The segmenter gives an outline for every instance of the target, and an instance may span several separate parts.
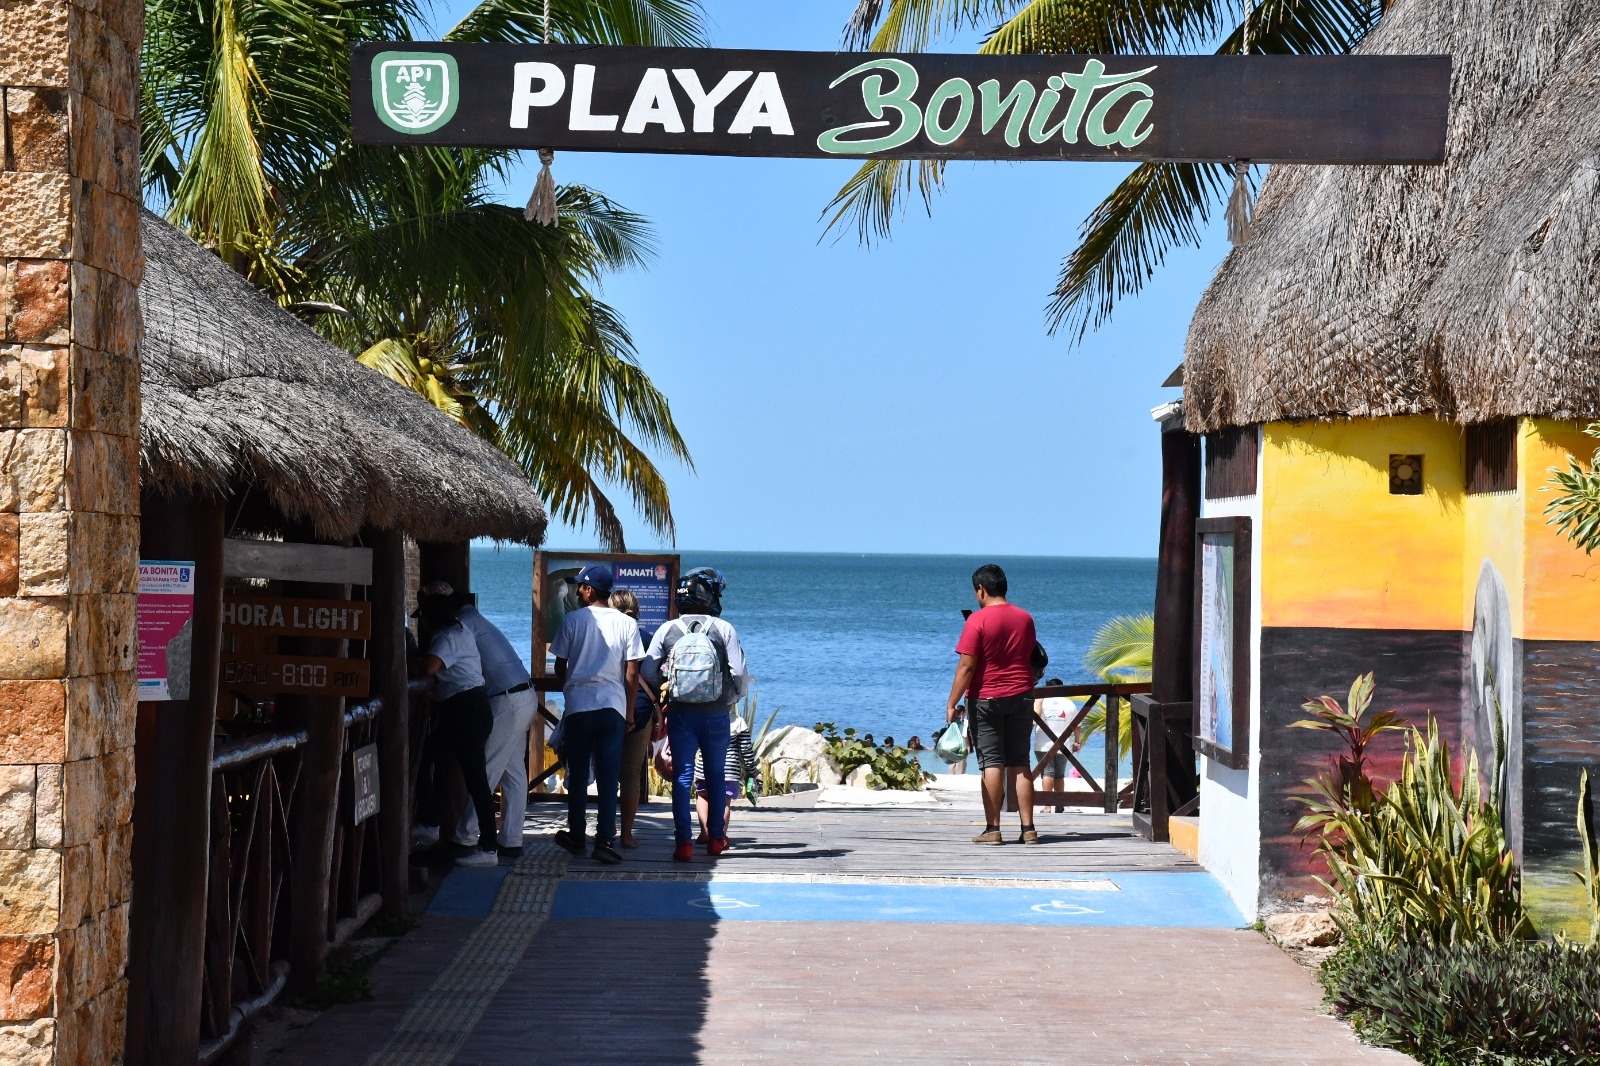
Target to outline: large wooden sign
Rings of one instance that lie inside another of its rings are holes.
[[[1115,56],[829,53],[559,45],[371,43],[354,50],[352,82],[355,140],[365,143],[790,157],[1216,161],[1249,160],[1265,163],[1436,163],[1443,159],[1451,64],[1447,56]]]
[[[221,657],[221,684],[224,691],[235,691],[250,695],[286,694],[365,698],[370,694],[370,663],[366,660],[304,655],[287,655],[243,652],[225,653]]]

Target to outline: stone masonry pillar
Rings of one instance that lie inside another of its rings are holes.
[[[124,1024],[134,739],[139,446],[138,285],[141,271],[137,110],[143,6],[138,0],[0,0],[0,490],[0,1062],[13,1066],[121,1063]]]

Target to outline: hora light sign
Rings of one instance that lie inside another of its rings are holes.
[[[802,52],[561,45],[374,43],[357,47],[352,58],[353,129],[358,143],[789,157],[1219,161],[1247,160],[1263,163],[1425,164],[1443,161],[1451,65],[1449,56],[1019,56]]]

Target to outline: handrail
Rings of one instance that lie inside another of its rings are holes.
[[[212,763],[213,773],[225,770],[294,750],[309,742],[309,734],[305,729],[295,731],[254,735],[245,737],[220,739],[215,742]],[[344,726],[347,730],[357,724],[375,719],[382,709],[381,697],[375,697],[348,709],[344,714]]]
[[[1043,686],[1032,689],[1022,694],[1024,697],[1037,699],[1042,698],[1088,696],[1128,696],[1147,693],[1153,689],[1150,682],[1133,683]]]

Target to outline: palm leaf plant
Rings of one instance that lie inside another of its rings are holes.
[[[515,158],[511,153],[420,148],[364,148],[350,143],[349,49],[365,40],[413,40],[423,12],[412,0],[151,0],[143,60],[143,168],[148,193],[167,215],[287,307],[338,307],[344,314],[317,316],[314,325],[366,364],[407,386],[508,452],[541,491],[553,515],[573,523],[592,520],[608,548],[624,550],[623,527],[602,485],[620,484],[655,533],[673,535],[670,494],[650,451],[690,462],[666,399],[644,373],[620,315],[593,296],[605,274],[644,263],[652,250],[645,221],[590,190],[571,185],[560,192],[560,227],[532,224],[490,195]],[[698,0],[550,0],[549,40],[680,47],[704,42]],[[527,42],[546,40],[543,0],[485,0],[443,35],[446,40]]]
[[[1217,0],[860,0],[844,35],[846,46],[893,52],[919,52],[946,38],[976,29],[985,35],[978,52],[985,54],[1167,54],[1208,50],[1218,54],[1340,54],[1350,51],[1371,31],[1387,4],[1386,0],[1266,0],[1239,4]],[[1082,224],[1078,246],[1067,255],[1048,305],[1047,325],[1076,341],[1108,320],[1118,300],[1137,294],[1175,246],[1199,246],[1204,226],[1229,195],[1234,178],[1226,164],[1146,163],[1136,166]],[[933,195],[943,187],[945,169],[942,161],[873,160],[864,164],[836,195],[825,212],[829,228],[853,226],[863,242],[887,236],[914,193],[931,213]],[[1254,190],[1256,175],[1245,170],[1237,176]]]
[[[1152,676],[1153,664],[1154,620],[1150,613],[1111,618],[1096,631],[1084,659],[1084,667],[1108,684],[1136,684],[1149,682]],[[1131,756],[1133,740],[1132,714],[1125,709],[1119,716],[1118,752],[1123,757]],[[1106,712],[1103,705],[1098,705],[1086,715],[1081,728],[1085,737],[1105,732]]]

